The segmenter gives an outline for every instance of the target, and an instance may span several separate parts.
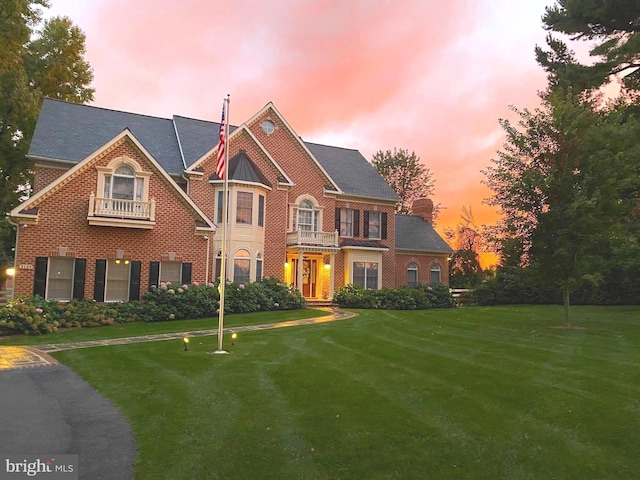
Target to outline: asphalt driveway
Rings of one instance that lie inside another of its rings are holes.
[[[132,478],[136,451],[136,443],[131,429],[125,418],[113,404],[84,381],[71,369],[63,365],[52,365],[0,370],[0,455],[25,454],[43,455],[52,454],[77,454],[79,463],[78,470],[80,480],[128,480]]]

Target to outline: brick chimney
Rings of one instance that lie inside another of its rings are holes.
[[[419,198],[415,199],[412,205],[412,213],[421,217],[425,221],[431,225],[433,224],[433,203],[431,199],[425,198]]]

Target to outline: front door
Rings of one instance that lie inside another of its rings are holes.
[[[316,269],[317,261],[312,259],[304,259],[303,262],[303,278],[302,293],[303,297],[310,298],[314,298],[316,294]]]

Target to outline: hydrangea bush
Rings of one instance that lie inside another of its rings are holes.
[[[63,303],[45,300],[38,296],[16,299],[0,309],[0,335],[36,335],[50,333],[62,328],[93,327],[138,321],[150,322],[215,317],[218,313],[220,298],[218,284],[200,284],[194,281],[192,284],[172,285],[168,282],[153,287],[143,295],[140,301],[116,303],[98,303],[92,300],[75,300]],[[225,290],[225,314],[244,313],[258,311],[302,309],[306,303],[298,290],[273,278],[268,278],[258,282],[234,283],[227,284]]]

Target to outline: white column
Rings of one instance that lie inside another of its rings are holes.
[[[304,291],[303,290],[303,251],[299,249],[298,253],[297,270],[297,286],[300,292]]]

